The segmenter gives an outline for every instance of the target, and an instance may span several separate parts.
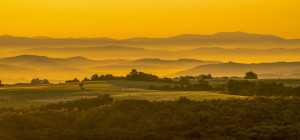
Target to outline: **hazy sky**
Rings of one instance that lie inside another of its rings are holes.
[[[218,32],[231,31],[241,31],[253,33],[267,34],[271,34],[286,38],[300,38],[300,0],[0,0],[0,34],[8,34],[18,36],[30,36],[71,37],[110,37],[120,39],[140,36],[151,37],[167,37],[182,34],[213,34]]]

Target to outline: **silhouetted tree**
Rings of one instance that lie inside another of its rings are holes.
[[[79,79],[75,78],[72,80],[66,80],[65,83],[80,82]]]
[[[255,73],[251,71],[247,72],[246,71],[244,78],[245,79],[258,79],[258,75]]]
[[[41,84],[41,80],[39,78],[35,78],[31,80],[31,84]]]
[[[96,74],[94,74],[93,76],[92,74],[91,81],[95,81],[99,80],[99,76]]]
[[[43,79],[42,82],[42,84],[50,84],[50,83],[47,79]]]
[[[46,79],[40,80],[39,78],[35,78],[31,80],[31,84],[35,85],[40,84],[50,84],[50,82]]]
[[[90,81],[90,78],[89,80],[86,76],[82,81]]]
[[[1,79],[0,82],[0,87],[4,86],[2,83]]]
[[[133,70],[127,75],[125,79],[128,80],[144,81],[153,81],[162,82],[166,81],[171,82],[171,80],[169,79],[164,78],[162,79],[157,76],[152,74],[148,74],[143,72],[139,72],[135,69],[131,69]]]
[[[84,87],[84,83],[80,82],[79,85],[79,86],[81,90],[86,89]]]

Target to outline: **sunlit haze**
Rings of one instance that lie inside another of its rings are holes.
[[[290,39],[295,38],[300,38],[300,17],[300,0],[201,0],[0,0],[0,34],[6,34],[29,37],[38,36],[45,36],[61,38],[70,37],[108,37],[118,39],[122,39],[134,37],[167,37],[182,34],[213,34],[219,32],[226,32],[239,31],[262,34],[270,34]]]

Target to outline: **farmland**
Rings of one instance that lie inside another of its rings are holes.
[[[185,96],[193,100],[217,99],[238,98],[246,98],[245,96],[231,95],[223,94],[218,92],[208,91],[171,91],[149,90],[146,89],[151,85],[166,85],[166,83],[154,82],[135,81],[119,80],[111,80],[109,81],[92,81],[84,82],[84,90],[81,90],[77,83],[60,84],[38,85],[9,86],[1,87],[0,90],[0,107],[18,107],[35,105],[39,105],[52,102],[67,101],[76,99],[81,98],[88,98],[95,97],[99,95],[107,94],[111,95],[114,99],[136,99],[159,100],[172,100],[177,99],[182,96]],[[300,79],[259,79],[258,81],[262,81],[284,83],[284,85],[293,87],[300,86]],[[218,84],[222,84],[227,82],[227,80],[219,80],[215,79],[213,80],[209,80],[210,84],[214,86]],[[178,83],[167,83],[172,87]],[[197,80],[192,80],[191,81],[196,84]]]
[[[173,100],[178,98],[181,96],[185,96],[189,98],[194,100],[215,99],[223,99],[235,97],[238,98],[245,98],[241,96],[231,95],[227,95],[215,92],[205,91],[157,91],[147,90],[147,87],[151,85],[163,85],[167,83],[135,81],[115,80],[110,81],[95,81],[84,82],[84,90],[81,90],[77,83],[63,84],[37,85],[11,86],[7,86],[0,88],[0,107],[6,107],[10,106],[17,107],[35,105],[46,104],[44,103],[72,100],[85,97],[95,97],[99,95],[108,94],[117,99],[136,99],[159,100]],[[175,83],[170,84],[174,85]]]

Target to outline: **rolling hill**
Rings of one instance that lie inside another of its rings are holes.
[[[215,47],[208,48],[206,47],[191,49],[185,49],[173,51],[161,50],[154,50],[142,48],[119,46],[105,46],[103,47],[78,47],[56,48],[39,48],[27,49],[19,51],[10,52],[9,54],[21,55],[25,54],[32,55],[41,55],[58,58],[61,58],[77,56],[81,56],[93,59],[135,59],[153,58],[168,59],[174,59],[189,58],[208,61],[212,60],[225,62],[232,61],[246,63],[272,62],[281,61],[300,61],[300,48],[282,48],[262,49],[240,48],[227,49],[223,48]]]
[[[147,59],[134,60],[116,59],[98,60],[94,60],[79,56],[75,57],[65,58],[53,58],[44,56],[30,55],[19,55],[21,56],[9,57],[0,59],[0,79],[4,81],[6,79],[11,82],[16,79],[15,83],[21,82],[17,79],[23,79],[30,80],[37,77],[42,78],[53,79],[53,81],[59,81],[68,79],[72,79],[76,77],[81,79],[85,77],[89,77],[93,74],[97,73],[100,74],[104,74],[125,75],[130,72],[130,70],[134,68],[145,72],[152,73],[157,75],[162,76],[178,71],[194,67],[203,64],[207,64],[220,63],[215,61],[206,61],[191,59],[167,60],[147,58]]]
[[[272,48],[281,46],[288,47],[299,47],[300,43],[300,39],[284,39],[276,36],[270,35],[253,34],[249,33],[239,32],[223,32],[210,35],[187,34],[166,38],[151,38],[139,37],[128,39],[119,40],[107,38],[61,38],[39,37],[30,38],[26,37],[17,37],[6,35],[0,37],[0,46],[8,47],[23,48],[30,48],[40,46],[46,47],[53,46],[67,47],[82,46],[96,46],[119,45],[124,45],[137,46],[147,48],[158,49],[162,46],[169,49],[179,49],[183,47],[191,49],[196,47],[231,47],[229,48],[238,47],[247,47],[251,46],[254,48]]]
[[[300,62],[287,62],[265,63],[257,63],[247,64],[230,62],[228,63],[211,64],[198,66],[193,68],[178,72],[171,75],[168,75],[174,77],[174,76],[187,75],[195,75],[206,74],[210,73],[214,76],[242,76],[246,73],[244,72],[252,71],[256,72],[259,76],[261,78],[299,78]]]

